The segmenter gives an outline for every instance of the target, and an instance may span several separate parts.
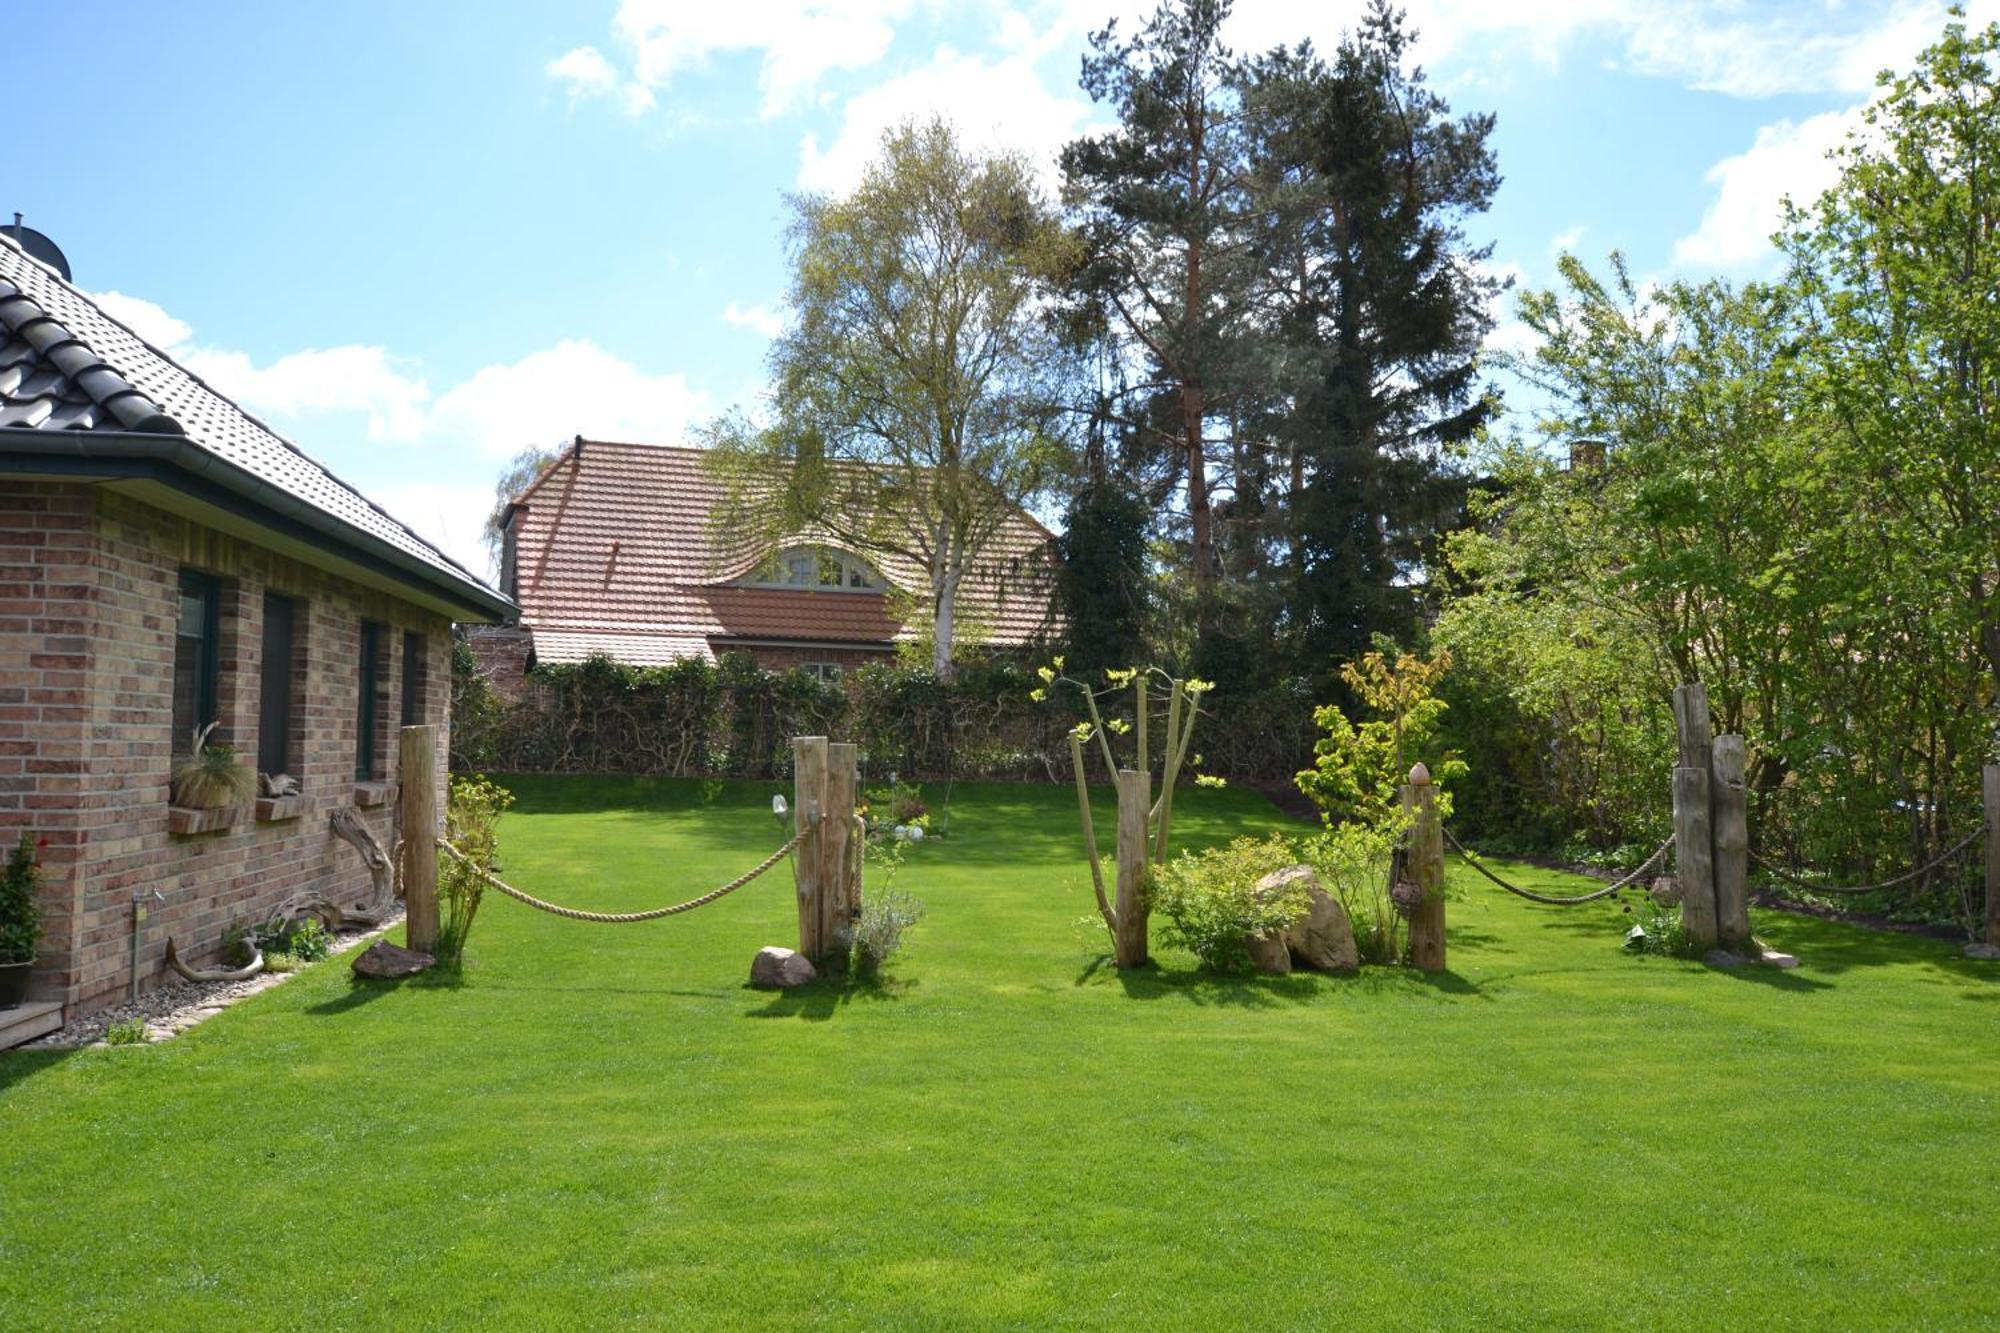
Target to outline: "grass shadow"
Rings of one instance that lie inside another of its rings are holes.
[[[840,976],[827,977],[799,987],[774,993],[767,1004],[743,1015],[749,1019],[799,1018],[809,1022],[821,1022],[832,1018],[840,1009],[858,1001],[896,1001],[919,986],[918,982],[877,975],[870,977]],[[745,983],[744,989],[754,989]]]
[[[77,1047],[57,1047],[33,1050],[22,1050],[0,1053],[0,1093],[4,1093],[10,1087],[62,1062],[75,1054]]]
[[[401,987],[402,983],[353,977],[350,981],[349,990],[335,998],[305,1007],[303,1012],[320,1016],[335,1015],[351,1011],[393,993]]]

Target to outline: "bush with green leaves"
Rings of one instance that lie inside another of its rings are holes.
[[[1263,839],[1239,838],[1225,846],[1200,853],[1185,852],[1156,868],[1151,889],[1152,907],[1167,918],[1162,934],[1165,942],[1189,949],[1205,966],[1218,971],[1238,970],[1249,964],[1248,940],[1281,928],[1305,914],[1311,906],[1310,890],[1295,882],[1274,891],[1255,888],[1262,877],[1300,862],[1299,850],[1285,837],[1275,834]]]
[[[26,963],[35,960],[41,932],[41,912],[38,895],[39,871],[36,839],[24,830],[0,872],[0,964]]]
[[[860,914],[851,927],[850,964],[854,975],[865,978],[877,975],[881,969],[900,949],[905,932],[924,918],[923,904],[912,895],[891,888],[870,893],[865,899]]]
[[[440,916],[435,955],[439,967],[454,971],[462,967],[464,950],[486,887],[487,876],[500,872],[497,825],[502,814],[515,801],[511,792],[480,775],[452,778],[446,817],[447,837],[459,855],[442,854],[438,860],[438,898]]]
[[[1688,958],[1696,955],[1678,906],[1650,906],[1642,911],[1634,928],[1627,936],[1627,947],[1643,954]]]
[[[1353,821],[1332,825],[1302,844],[1302,858],[1313,867],[1323,886],[1342,904],[1350,920],[1360,960],[1369,964],[1394,965],[1402,960],[1406,920],[1390,897],[1388,877],[1393,853],[1405,827],[1399,812],[1376,825]]]
[[[110,1024],[105,1030],[103,1039],[107,1045],[117,1046],[147,1043],[147,1025],[144,1017],[134,1016]]]

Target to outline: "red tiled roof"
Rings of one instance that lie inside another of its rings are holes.
[[[872,555],[866,557],[904,597],[854,590],[745,587],[733,582],[769,553],[746,545],[717,551],[708,518],[724,493],[698,449],[579,440],[517,499],[515,566],[523,627],[534,633],[539,661],[579,661],[595,650],[639,666],[691,655],[714,657],[736,640],[887,644],[916,632],[896,619],[897,603],[921,607],[928,594],[927,572],[916,562]],[[1047,530],[1025,514],[1005,524],[960,590],[959,619],[994,647],[1018,647],[1036,640],[1049,626],[1052,587]],[[814,545],[813,534],[801,534],[798,544]]]

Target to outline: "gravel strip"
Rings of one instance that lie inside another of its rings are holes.
[[[127,1001],[95,1011],[33,1041],[24,1044],[16,1050],[61,1049],[101,1044],[107,1027],[136,1016],[145,1018],[149,1043],[167,1039],[220,1012],[228,1006],[286,981],[293,973],[265,972],[243,981],[195,983],[170,972],[162,984],[142,994],[137,1002]],[[379,926],[334,933],[328,961],[377,936],[402,920],[400,915]]]

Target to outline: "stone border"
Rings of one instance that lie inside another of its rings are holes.
[[[265,972],[240,982],[190,982],[170,973],[167,982],[142,995],[136,1003],[129,1001],[99,1009],[48,1034],[12,1049],[25,1051],[107,1046],[103,1034],[112,1024],[135,1017],[145,1018],[147,1044],[170,1039],[238,1002],[284,983],[291,977],[326,964],[393,927],[403,919],[399,915],[380,926],[336,933],[327,959],[305,965],[294,972]]]

